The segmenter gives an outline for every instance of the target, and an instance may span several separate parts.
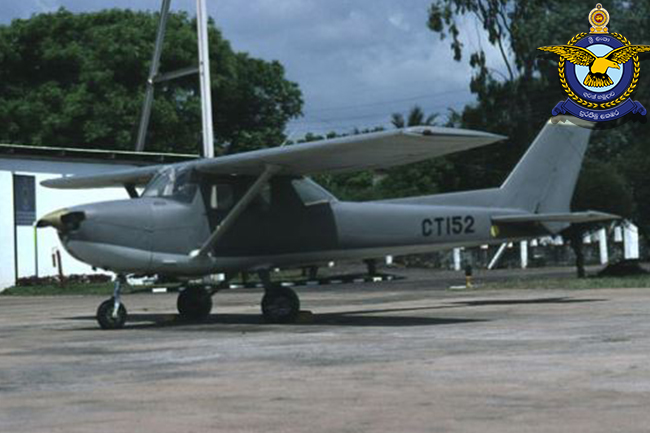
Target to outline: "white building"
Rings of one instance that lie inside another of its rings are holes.
[[[61,208],[85,203],[128,198],[126,190],[119,188],[84,190],[54,190],[40,186],[40,181],[61,176],[94,174],[145,165],[173,163],[196,158],[196,155],[185,155],[51,148],[14,145],[0,145],[0,246],[0,291],[15,284],[16,278],[56,275],[58,271],[54,265],[52,255],[59,249],[64,274],[88,274],[94,272],[89,266],[76,260],[63,250],[55,231],[51,229],[35,230],[35,220],[47,213]]]

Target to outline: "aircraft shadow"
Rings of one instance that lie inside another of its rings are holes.
[[[176,314],[138,313],[129,315],[125,329],[145,329],[175,327],[194,327],[198,329],[208,330],[217,328],[208,325],[262,325],[259,330],[270,329],[271,326],[299,327],[306,326],[323,326],[378,327],[402,327],[446,325],[481,322],[488,321],[483,319],[428,317],[418,316],[389,315],[389,313],[399,313],[440,309],[449,307],[436,306],[432,307],[402,308],[375,310],[358,310],[346,312],[315,314],[305,321],[289,325],[267,325],[260,314],[213,314],[200,323],[183,320]],[[95,321],[95,316],[68,317],[68,320]],[[94,327],[84,329],[98,329]],[[220,328],[227,331],[227,328]]]
[[[457,324],[487,322],[491,320],[482,319],[411,316],[396,314],[401,313],[468,307],[538,304],[565,304],[599,302],[607,301],[607,299],[575,299],[567,297],[558,297],[554,298],[514,299],[481,300],[453,302],[443,305],[405,308],[365,309],[332,313],[313,314],[308,321],[289,325],[274,325],[287,327],[318,326],[380,327],[404,327],[450,325]],[[225,328],[208,325],[255,325],[260,327],[254,330],[276,329],[270,325],[266,324],[260,314],[213,314],[204,321],[199,323],[181,319],[177,314],[141,313],[129,314],[126,329],[135,330],[144,329],[193,327],[197,330],[232,330],[231,326]],[[66,319],[95,322],[95,316],[79,316]],[[96,325],[83,330],[97,330]],[[251,327],[245,330],[251,331]]]
[[[519,299],[508,299],[486,300],[464,301],[450,303],[456,306],[465,306],[469,307],[488,306],[511,305],[540,304],[566,304],[579,303],[602,302],[608,301],[605,299],[575,299],[568,297],[558,297],[554,298]]]

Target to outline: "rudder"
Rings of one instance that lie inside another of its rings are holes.
[[[558,121],[554,118],[549,120],[501,187],[502,201],[501,206],[521,209],[534,213],[548,213],[569,212],[572,198],[584,156],[589,140],[593,124],[577,119]]]

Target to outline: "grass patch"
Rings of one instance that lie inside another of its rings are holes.
[[[106,283],[80,283],[68,284],[64,287],[57,285],[44,285],[22,286],[14,286],[9,288],[2,292],[2,295],[23,296],[42,296],[65,295],[104,295],[111,296],[113,291],[113,285],[110,281]]]
[[[641,276],[617,277],[606,277],[602,278],[592,277],[580,279],[576,278],[540,278],[536,279],[526,278],[516,278],[495,282],[479,283],[478,290],[518,289],[574,289],[578,290],[583,289],[614,288],[650,288],[650,275],[639,275]]]
[[[485,282],[478,279],[475,282],[477,290],[501,290],[505,289],[522,290],[564,289],[573,290],[607,288],[650,288],[650,275],[637,275],[626,277],[606,277],[602,278],[592,277],[580,279],[574,277],[568,278],[513,278],[495,282]],[[15,286],[7,289],[0,295],[17,296],[45,296],[68,295],[96,295],[113,296],[113,282],[104,283],[69,283],[64,287],[55,284],[45,285]],[[282,276],[288,280],[301,277],[299,275],[288,273]],[[134,291],[142,290],[145,286],[133,286]],[[251,278],[247,281],[257,281],[257,276]],[[128,294],[130,290],[126,289],[124,293]],[[237,278],[233,283],[239,282]],[[159,287],[164,285],[150,286]]]
[[[71,282],[69,280],[63,288],[57,283],[34,284],[13,286],[0,293],[0,295],[11,296],[54,296],[77,295],[99,295],[112,296],[113,292],[114,283],[110,281],[106,282]],[[151,285],[137,285],[125,287],[122,293],[127,294],[134,292],[144,291],[156,287],[176,288],[180,283],[163,283]],[[294,281],[302,278],[300,271],[295,271],[291,270],[272,273],[272,280]],[[249,283],[256,283],[261,282],[255,273],[250,273],[246,281]],[[242,284],[243,280],[239,276],[230,281],[233,284]]]

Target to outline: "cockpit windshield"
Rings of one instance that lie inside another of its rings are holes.
[[[158,174],[149,182],[142,195],[144,197],[149,197],[168,198],[184,202],[192,202],[198,188],[196,183],[192,181],[191,169],[187,168],[183,168],[169,167]]]

